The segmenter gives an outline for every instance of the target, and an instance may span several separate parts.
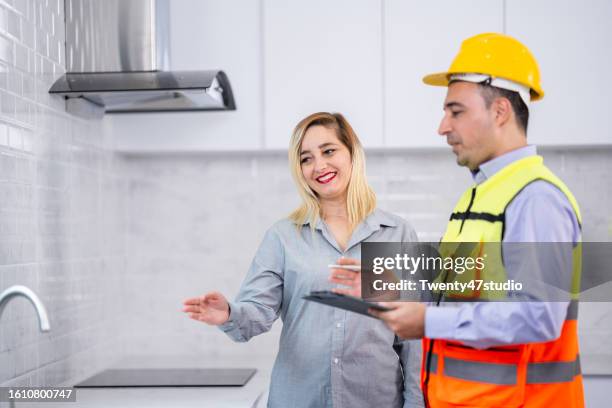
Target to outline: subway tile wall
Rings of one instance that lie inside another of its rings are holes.
[[[244,344],[235,344],[218,330],[190,320],[180,313],[181,299],[217,289],[231,298],[236,294],[264,232],[274,221],[287,215],[298,203],[298,197],[289,173],[285,153],[234,154],[210,154],[143,156],[125,157],[125,171],[129,179],[128,228],[128,305],[130,334],[125,346],[128,354],[205,356],[208,361],[249,362],[256,356],[271,360],[276,352],[281,323],[276,323],[270,333],[259,336]],[[431,150],[404,150],[406,151],[368,152],[368,177],[377,193],[380,207],[410,219],[422,240],[438,241],[453,206],[461,193],[471,182],[468,172],[456,166],[451,151]],[[541,151],[550,167],[567,183],[578,199],[583,212],[585,241],[612,241],[612,215],[608,204],[612,198],[612,185],[608,178],[612,168],[612,147],[567,149],[549,147]],[[612,373],[612,353],[607,346],[612,335],[612,303],[582,304],[579,321],[583,359],[586,372]]]
[[[23,298],[12,298],[0,319],[0,385],[22,385],[57,384],[87,371],[94,370],[120,354],[121,348],[117,334],[121,332],[122,312],[121,301],[126,269],[125,254],[125,216],[127,184],[119,174],[120,160],[109,151],[110,142],[103,132],[101,122],[78,119],[65,113],[63,100],[47,93],[53,82],[64,70],[64,9],[62,0],[0,0],[0,291],[14,284],[26,285],[36,292],[47,307],[51,326],[50,333],[39,333],[34,308]]]

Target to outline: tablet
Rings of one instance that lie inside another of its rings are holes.
[[[303,299],[315,302],[361,314],[374,318],[377,318],[368,313],[368,309],[370,308],[381,311],[388,311],[392,309],[351,296],[336,293],[329,291],[314,291],[309,294],[302,297]]]

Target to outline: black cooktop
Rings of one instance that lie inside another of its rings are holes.
[[[257,369],[247,368],[208,368],[206,369],[111,369],[103,371],[75,385],[75,387],[87,388],[108,387],[186,387],[227,386],[244,386],[255,373]]]

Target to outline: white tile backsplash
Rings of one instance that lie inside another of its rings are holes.
[[[129,354],[180,354],[190,352],[204,356],[222,356],[233,361],[243,360],[254,354],[271,358],[275,355],[280,324],[276,324],[271,332],[247,344],[234,344],[215,329],[186,320],[178,311],[181,299],[216,289],[231,297],[235,295],[264,232],[274,221],[287,215],[298,203],[298,197],[290,177],[285,153],[214,154],[163,156],[126,156],[125,170],[129,181],[128,275],[131,283],[127,285],[132,334],[126,345]],[[421,240],[438,241],[455,202],[471,180],[468,171],[457,167],[450,151],[407,150],[398,152],[368,152],[368,175],[378,194],[380,207],[404,216],[414,224]],[[593,149],[542,149],[546,162],[573,190],[584,212],[584,241],[612,241],[612,215],[602,198],[611,196],[612,185],[606,182],[605,172],[612,158],[612,147]],[[582,355],[612,354],[604,349],[612,332],[612,303],[589,303],[579,311]],[[597,371],[612,371],[612,367],[597,367]],[[590,359],[590,365],[597,364],[598,359]],[[151,293],[155,293],[155,301],[151,304]]]
[[[63,98],[49,96],[48,90],[56,78],[64,72],[63,50],[63,0],[20,0],[13,2],[0,2],[0,290],[16,284],[28,286],[38,294],[48,310],[51,327],[50,333],[39,333],[37,318],[31,304],[22,298],[11,299],[0,321],[0,385],[31,385],[58,384],[89,370],[95,370],[121,356],[122,345],[120,336],[123,326],[122,288],[126,275],[125,249],[126,182],[120,174],[121,164],[110,150],[110,142],[100,121],[88,121],[67,115]]]

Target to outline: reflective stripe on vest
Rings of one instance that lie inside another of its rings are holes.
[[[494,214],[483,212],[453,212],[449,219],[450,221],[454,220],[458,220],[462,221],[466,219],[475,220],[482,220],[490,222],[505,222],[505,213],[498,214]]]
[[[469,361],[448,357],[444,357],[444,375],[463,380],[485,383],[500,385],[517,385],[517,374],[518,366],[514,364],[501,364],[486,362]],[[573,380],[575,376],[581,374],[580,360],[578,355],[574,361],[566,362],[533,362],[528,364],[527,369],[527,384],[544,384],[569,382]],[[437,374],[438,354],[433,352],[430,373]]]

